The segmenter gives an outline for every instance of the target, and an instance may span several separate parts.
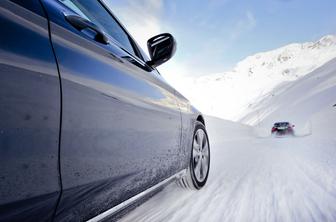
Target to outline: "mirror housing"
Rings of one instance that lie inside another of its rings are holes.
[[[170,59],[175,53],[176,49],[176,42],[174,38],[171,34],[167,33],[163,33],[158,35],[151,38],[147,41],[147,45],[150,57],[151,57],[151,61],[148,61],[147,64],[154,68],[164,63]]]

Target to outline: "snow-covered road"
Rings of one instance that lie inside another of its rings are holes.
[[[212,146],[211,173],[206,187],[198,192],[183,190],[173,183],[154,197],[125,216],[121,221],[205,221],[254,221],[258,222],[267,221],[336,221],[336,139],[317,138],[313,136],[286,138],[258,138],[253,135],[252,130],[245,126],[236,125],[232,123],[222,123],[226,126],[222,129],[217,120],[215,124],[210,124],[208,128]]]

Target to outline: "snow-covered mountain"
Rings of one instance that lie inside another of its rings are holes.
[[[288,121],[296,125],[295,129],[296,135],[308,135],[312,133],[316,136],[322,136],[328,138],[335,138],[336,124],[336,58],[335,58],[303,77],[296,81],[284,83],[281,88],[275,88],[268,94],[259,99],[259,101],[249,107],[249,113],[240,120],[240,122],[256,126],[259,136],[269,136],[271,128],[276,121]]]
[[[276,91],[281,92],[281,86],[290,81],[294,81],[306,75],[336,57],[336,35],[328,35],[315,42],[297,43],[291,44],[271,51],[258,53],[245,59],[238,63],[232,71],[222,73],[203,76],[184,85],[184,89],[180,89],[185,96],[189,98],[200,110],[209,115],[217,116],[225,119],[238,120],[249,112],[252,105],[269,94],[275,88],[280,88]]]

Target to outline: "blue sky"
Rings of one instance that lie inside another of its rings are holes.
[[[221,72],[231,69],[238,62],[248,56],[258,52],[274,49],[290,43],[297,42],[315,41],[326,34],[336,34],[336,0],[210,0],[206,1],[201,0],[104,0],[109,2],[111,9],[122,21],[141,46],[145,47],[146,41],[150,36],[163,32],[171,32],[177,40],[178,45],[177,52],[173,60],[162,68],[163,72],[180,72],[187,76],[197,76]]]

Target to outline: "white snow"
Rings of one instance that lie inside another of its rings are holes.
[[[188,221],[192,222],[199,221],[257,222],[266,221],[315,221],[332,222],[336,221],[336,106],[336,58],[311,73],[295,81],[285,83],[275,88],[258,99],[248,108],[250,113],[240,120],[254,126],[250,126],[210,117],[206,118],[207,127],[210,138],[211,150],[211,170],[206,187],[199,191],[186,191],[173,184],[169,185],[165,189],[121,219],[121,221],[169,221],[173,222]],[[290,121],[296,125],[296,129],[299,136],[290,138],[276,138],[270,137],[271,124],[276,121]]]
[[[256,103],[250,105],[248,114],[239,121],[250,125],[254,125],[258,128],[265,128],[270,129],[273,123],[277,121],[289,121],[296,125],[296,132],[306,134],[315,131],[328,137],[336,137],[335,129],[336,117],[334,111],[336,108],[332,106],[336,103],[336,59],[334,59],[307,75],[297,81],[289,82],[278,87],[269,93],[258,99]]]
[[[299,43],[291,44],[272,51],[258,53],[245,59],[237,64],[232,71],[204,76],[197,79],[190,78],[174,82],[174,86],[183,94],[198,108],[204,113],[209,115],[232,120],[238,120],[250,111],[249,106],[254,103],[260,98],[268,94],[275,88],[287,83],[301,78],[332,59],[336,57],[336,36],[332,35],[328,35],[315,42]]]

